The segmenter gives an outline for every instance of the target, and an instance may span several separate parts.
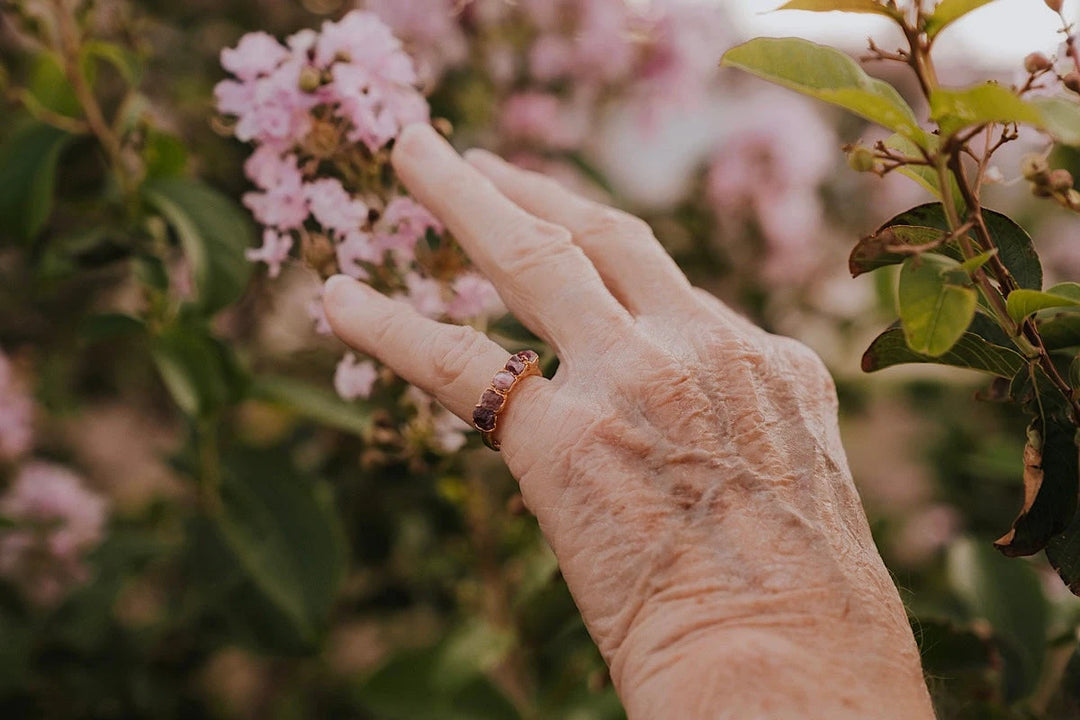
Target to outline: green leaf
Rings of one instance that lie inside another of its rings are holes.
[[[1008,217],[1000,213],[983,208],[983,216],[989,233],[999,251],[999,257],[1020,288],[1040,290],[1042,286],[1042,270],[1038,254],[1028,233]],[[941,203],[928,203],[911,209],[894,217],[884,224],[877,232],[889,227],[900,225],[929,227],[948,232],[949,226]],[[958,260],[963,259],[959,249],[950,243],[941,253]]]
[[[1023,100],[1012,90],[995,83],[988,83],[958,90],[942,88],[935,89],[930,96],[931,119],[939,124],[942,136],[950,136],[965,128],[993,123],[1019,123],[1042,127],[1042,116],[1038,109]]]
[[[121,313],[104,313],[90,316],[84,320],[80,329],[80,333],[83,339],[92,344],[123,337],[141,335],[146,332],[146,325],[140,318]]]
[[[1080,346],[1080,315],[1073,313],[1061,313],[1039,321],[1038,326],[1040,335],[1046,348],[1051,351],[1066,348]]]
[[[0,237],[10,231],[23,241],[32,240],[42,231],[52,211],[57,168],[62,152],[74,136],[64,131],[43,123],[31,122],[16,130],[0,148]]]
[[[286,450],[235,451],[225,462],[222,484],[222,511],[215,519],[219,532],[239,565],[262,593],[294,627],[297,635],[309,644],[315,644],[328,625],[330,612],[345,575],[346,555],[344,536],[329,486],[296,471]]]
[[[143,195],[149,205],[159,212],[176,233],[192,268],[199,308],[206,314],[211,314],[236,301],[246,289],[251,273],[251,265],[244,256],[245,249],[253,244],[254,234],[246,215],[227,197],[200,181],[176,177],[149,179],[142,187]]]
[[[74,118],[81,118],[83,114],[81,105],[57,55],[51,52],[41,52],[34,56],[27,84],[27,88],[35,103],[39,106],[63,116]],[[89,80],[93,82],[92,72]]]
[[[1074,441],[1075,428],[1070,424],[1052,418],[1039,416],[1033,421],[1028,433],[1029,441],[1024,450],[1024,501],[1011,529],[994,543],[998,550],[1010,557],[1031,555],[1043,549],[1052,537],[1064,531],[1072,520],[1076,507],[1080,482],[1077,446]]]
[[[1038,575],[1030,564],[1002,557],[987,544],[969,538],[957,541],[950,548],[947,558],[948,575],[954,589],[974,615],[989,622],[1004,649],[1005,671],[1010,680],[1007,696],[1010,701],[1026,696],[1034,689],[1040,674],[1045,650],[1048,611]]]
[[[1052,538],[1046,546],[1046,553],[1047,559],[1069,589],[1075,595],[1080,596],[1080,513],[1074,513],[1072,522],[1062,533]]]
[[[80,48],[79,59],[80,69],[89,80],[93,77],[92,61],[96,59],[101,60],[113,66],[130,87],[138,86],[142,71],[141,63],[136,55],[129,49],[120,45],[97,39],[91,39],[84,42]]]
[[[405,651],[394,656],[363,683],[358,693],[361,703],[378,717],[394,720],[518,720],[519,716],[513,705],[485,676],[505,655],[514,642],[512,636],[482,621],[473,620],[454,630],[434,647]]]
[[[934,363],[975,370],[1010,379],[1025,366],[1024,358],[1014,350],[990,343],[973,332],[965,332],[951,348],[940,356],[935,357],[915,352],[908,347],[903,332],[900,328],[890,328],[877,337],[862,356],[862,370],[869,373],[900,364],[913,363]]]
[[[1080,145],[1080,104],[1070,99],[1058,97],[1035,98],[1028,100],[1021,99],[1012,89],[993,83],[988,83],[958,90],[940,88],[932,92],[930,99],[931,118],[939,124],[942,136],[947,137],[969,127],[993,123],[1016,123],[1029,125],[1045,132],[1058,141],[1068,145]]]
[[[1053,292],[1053,287],[1044,292],[1022,289],[1011,292],[1006,299],[1006,308],[1009,315],[1018,323],[1023,321],[1027,316],[1044,309],[1080,306],[1080,300],[1062,293]]]
[[[251,392],[254,397],[277,404],[324,425],[361,436],[365,436],[371,427],[371,408],[358,402],[348,402],[333,393],[305,382],[282,376],[262,375],[255,378],[252,385]]]
[[[163,382],[182,411],[193,418],[204,417],[214,413],[240,397],[243,391],[244,380],[229,349],[207,333],[204,329],[179,325],[170,325],[152,339],[151,352]]]
[[[818,99],[837,105],[920,143],[927,142],[925,132],[920,129],[914,112],[895,89],[886,82],[872,78],[866,74],[855,60],[838,50],[797,38],[757,38],[727,51],[722,58],[722,65],[736,67],[769,81]]]
[[[998,253],[997,248],[983,252],[969,259],[962,261],[961,266],[966,273],[972,275],[981,268],[992,258]]]
[[[184,175],[188,161],[188,152],[182,140],[174,135],[154,130],[149,130],[142,151],[142,156],[146,172],[147,178],[160,178]]]
[[[887,266],[897,264],[918,253],[921,246],[938,243],[948,234],[942,229],[903,225],[891,225],[882,228],[859,241],[853,249],[849,257],[849,269],[853,277]]]
[[[1038,97],[1028,101],[1040,111],[1042,119],[1042,128],[1054,139],[1063,144],[1075,147],[1080,146],[1080,103],[1065,97]]]
[[[798,10],[819,12],[840,11],[845,12],[878,14],[896,18],[898,13],[873,0],[790,0],[775,10]]]
[[[977,302],[977,293],[974,288],[954,283],[950,276],[951,271],[960,271],[960,264],[950,258],[938,255],[926,254],[905,260],[900,273],[898,292],[898,307],[905,338],[910,348],[915,352],[934,357],[942,356],[958,341],[973,319]]]
[[[929,37],[933,38],[949,25],[965,15],[993,1],[994,0],[941,0],[930,17],[928,17],[925,26],[925,31]]]

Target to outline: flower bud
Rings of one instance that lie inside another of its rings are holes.
[[[1067,74],[1063,77],[1063,83],[1067,89],[1071,90],[1072,92],[1080,94],[1080,72],[1074,71]]]
[[[322,82],[321,73],[317,68],[310,66],[304,66],[300,71],[298,84],[301,91],[307,93],[311,93],[318,89]]]
[[[1023,157],[1021,164],[1021,171],[1024,177],[1032,182],[1041,184],[1047,182],[1049,177],[1049,166],[1046,159],[1041,154],[1028,154]]]
[[[877,163],[874,153],[869,149],[863,146],[856,146],[847,154],[847,161],[849,166],[857,172],[871,172],[875,170]]]
[[[1029,187],[1032,194],[1036,197],[1044,198],[1052,196],[1052,192],[1048,186],[1042,183],[1032,182]]]
[[[1044,0],[1047,7],[1054,12],[1059,13],[1061,12],[1063,5],[1063,0]]]
[[[1026,71],[1033,74],[1039,72],[1046,71],[1052,67],[1052,63],[1044,54],[1037,52],[1033,52],[1025,57],[1024,62],[1024,66]]]
[[[1073,178],[1070,172],[1065,169],[1055,169],[1050,173],[1048,183],[1051,190],[1057,192],[1062,192],[1073,188]]]

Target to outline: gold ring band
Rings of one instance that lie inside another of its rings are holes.
[[[512,355],[503,368],[495,374],[488,388],[484,390],[473,412],[473,425],[479,431],[484,442],[491,450],[499,451],[501,445],[494,437],[498,417],[506,405],[510,392],[522,378],[534,375],[542,376],[538,354],[531,350],[523,350]]]

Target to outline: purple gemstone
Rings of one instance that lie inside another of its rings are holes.
[[[494,390],[488,389],[484,391],[479,403],[479,407],[486,410],[490,410],[497,413],[502,407],[505,402],[505,397]]]
[[[494,430],[496,421],[496,413],[492,410],[480,407],[474,410],[473,417],[474,424],[480,431],[490,431]]]
[[[532,363],[538,361],[539,357],[537,353],[532,350],[524,350],[517,353],[517,356],[527,363]]]
[[[509,390],[513,385],[515,380],[515,376],[509,372],[505,371],[501,371],[496,373],[492,380],[492,386],[497,390],[505,392]]]
[[[516,355],[508,360],[505,367],[506,370],[516,376],[521,374],[524,370],[526,366],[526,362]]]

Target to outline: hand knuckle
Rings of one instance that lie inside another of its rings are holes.
[[[436,347],[431,348],[435,382],[441,387],[448,385],[464,375],[470,362],[482,353],[483,337],[469,326],[448,326]]]

